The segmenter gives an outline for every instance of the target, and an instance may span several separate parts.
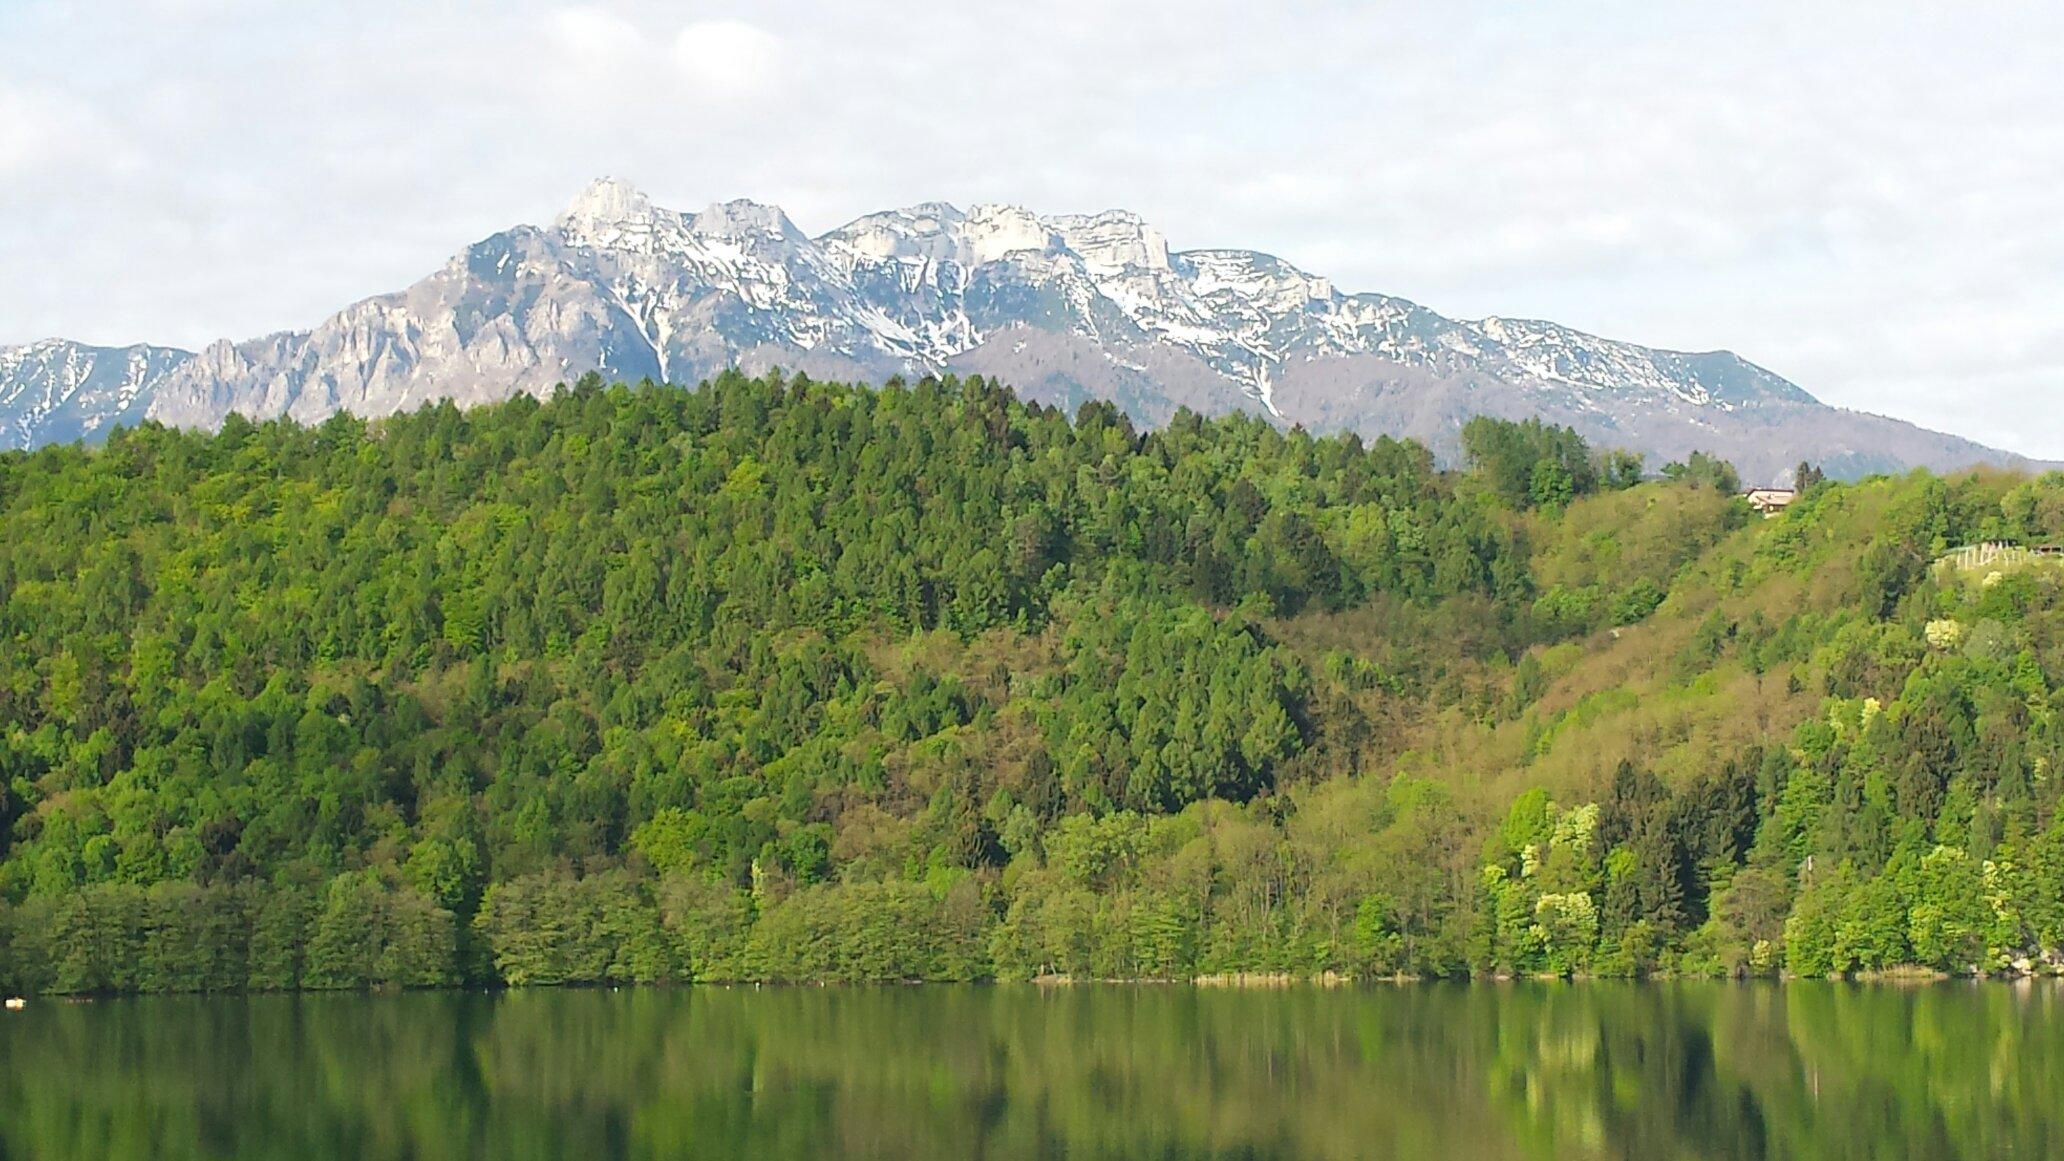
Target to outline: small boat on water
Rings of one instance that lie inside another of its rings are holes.
[[[5,1000],[4,1005],[5,1009],[11,1011],[16,1011],[25,1009],[26,1005],[26,1000],[21,997],[12,997]]]

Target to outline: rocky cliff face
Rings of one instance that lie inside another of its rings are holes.
[[[1749,479],[1769,479],[1804,457],[1845,475],[1922,465],[1944,469],[2019,458],[1883,418],[1829,408],[1784,379],[1726,352],[1691,354],[1654,350],[1527,319],[1451,320],[1401,298],[1350,293],[1267,254],[1230,250],[1172,251],[1162,234],[1130,212],[1044,217],[1018,207],[928,204],[870,215],[812,239],[776,208],[738,200],[691,214],[664,209],[621,181],[593,184],[548,228],[518,227],[472,245],[414,287],[352,305],[311,330],[216,344],[196,354],[142,347],[116,352],[56,342],[0,351],[0,420],[21,444],[92,436],[145,415],[173,425],[212,426],[231,412],[314,422],[340,409],[374,417],[447,397],[463,404],[547,391],[592,369],[612,378],[689,383],[729,366],[868,380],[946,370],[990,374],[1045,402],[1111,398],[1150,424],[1185,406],[1208,413],[1250,408],[1284,424],[1416,437],[1452,456],[1460,424],[1473,414],[1539,415],[1662,461],[1702,448],[1733,458]]]
[[[142,345],[123,348],[98,347],[56,339],[0,349],[0,446],[28,447],[44,443],[96,438],[113,425],[140,421],[157,385],[190,356],[185,351]]]

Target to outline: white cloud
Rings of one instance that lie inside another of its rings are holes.
[[[258,10],[277,0],[142,0],[142,9],[153,17],[173,21],[217,19]]]
[[[647,30],[665,27],[656,15],[637,19],[604,7],[590,5],[555,9],[543,16],[544,52],[548,62],[540,77],[554,96],[561,110],[577,110],[583,117],[605,112],[631,119],[661,106],[688,113],[774,92],[787,56],[782,38],[746,21],[724,18],[691,21],[669,35],[655,35]],[[522,103],[525,95],[512,92],[511,99]]]
[[[57,168],[85,165],[95,169],[118,168],[132,162],[131,154],[116,132],[87,105],[59,93],[9,83],[0,78],[0,175],[16,178]]]
[[[684,77],[706,92],[717,95],[758,93],[774,87],[782,57],[780,38],[747,22],[729,19],[692,22],[680,29],[673,42],[673,56]]]
[[[634,24],[604,7],[587,6],[558,9],[548,14],[546,21],[554,47],[565,53],[565,59],[550,63],[588,70],[605,70],[632,63],[644,47],[644,38]]]

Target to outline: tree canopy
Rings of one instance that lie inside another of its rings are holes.
[[[1752,521],[1713,461],[1643,484],[1638,464],[1538,422],[1471,421],[1468,471],[1442,471],[1418,444],[1282,431],[1256,418],[1178,416],[1144,433],[1105,403],[1066,416],[978,378],[863,387],[727,374],[692,390],[583,381],[554,395],[463,411],[447,403],[385,420],[118,431],[106,444],[0,456],[0,985],[82,991],[608,980],[1183,976],[1222,971],[1845,971],[1918,963],[1981,971],[2055,954],[2064,937],[2064,833],[2054,811],[2064,572],[2042,562],[1972,577],[1930,563],[1972,539],[2054,539],[2064,528],[2064,480],[1981,476],[1815,484],[1780,521]]]

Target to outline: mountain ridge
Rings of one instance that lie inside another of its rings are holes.
[[[464,405],[548,390],[583,373],[689,383],[732,365],[753,373],[776,365],[822,377],[868,379],[950,372],[991,374],[1043,403],[1112,399],[1145,424],[1162,423],[1181,406],[1209,414],[1249,409],[1282,424],[1414,437],[1453,459],[1461,423],[1472,415],[1537,416],[1662,462],[1699,448],[1729,457],[1753,480],[1773,479],[1804,458],[1846,477],[1910,467],[2041,466],[2037,461],[1896,420],[1825,406],[1799,386],[1729,351],[1678,352],[1601,338],[1547,321],[1504,317],[1452,320],[1403,297],[1349,292],[1274,255],[1228,248],[1177,250],[1142,216],[1125,210],[1043,216],[1016,205],[930,202],[867,214],[812,238],[778,207],[740,198],[690,213],[660,207],[632,184],[608,177],[588,185],[549,226],[518,225],[471,244],[413,286],[355,302],[313,326],[187,351],[161,347],[105,348],[54,340],[0,349],[0,424],[18,446],[103,435],[112,425],[148,418],[180,426],[213,427],[230,413],[314,422],[341,409],[373,417],[446,397]]]

